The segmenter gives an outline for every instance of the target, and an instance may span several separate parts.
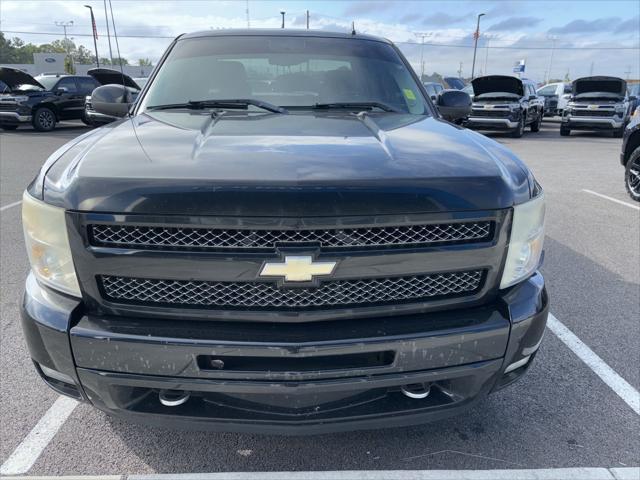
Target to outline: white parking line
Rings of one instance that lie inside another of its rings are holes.
[[[0,211],[3,211],[16,206],[20,205],[22,202],[23,201],[19,201],[0,207]]]
[[[60,396],[13,452],[9,458],[0,466],[0,475],[14,475],[23,474],[29,471],[40,455],[79,403],[75,400],[64,396]]]
[[[623,400],[640,416],[640,393],[615,371],[552,314],[550,313],[548,317],[547,327],[571,350]]]
[[[636,210],[640,210],[640,206],[634,205],[630,203],[619,200],[612,197],[595,192],[590,190],[584,189],[582,189],[583,192],[603,198],[608,200],[625,206]]]

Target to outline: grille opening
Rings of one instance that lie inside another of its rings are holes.
[[[413,276],[325,281],[319,287],[301,288],[278,288],[276,284],[263,282],[222,282],[148,279],[113,276],[103,276],[98,278],[104,297],[112,302],[158,306],[179,306],[189,308],[214,308],[268,310],[302,309],[376,305],[409,302],[446,297],[472,294],[481,289],[484,276],[484,270],[474,270]]]
[[[325,249],[397,247],[453,243],[471,243],[491,240],[493,233],[493,222],[489,221],[393,226],[382,226],[347,228],[282,230],[198,228],[171,226],[154,226],[106,224],[92,224],[88,226],[89,240],[91,245],[104,247],[148,249],[194,250],[231,249],[237,250],[272,249],[284,244],[317,244]]]
[[[327,355],[304,357],[282,357],[211,355],[198,355],[197,360],[200,369],[210,371],[264,372],[301,372],[354,369],[389,366],[395,361],[395,351],[379,351],[377,352],[370,352],[336,355]]]

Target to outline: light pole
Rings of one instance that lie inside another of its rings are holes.
[[[480,35],[479,27],[480,23],[480,18],[486,14],[482,13],[477,16],[477,26],[476,30],[474,34],[475,43],[474,44],[474,51],[471,76],[472,80],[474,78],[475,70],[475,65],[477,50],[478,39]]]
[[[107,10],[107,0],[104,0],[104,7],[105,17],[107,32],[107,36],[109,48],[109,53],[111,65],[113,65],[113,60],[112,49],[110,40],[110,36],[109,21]]]
[[[284,29],[285,27],[285,11],[280,11],[280,13],[282,17],[282,21],[281,28]]]
[[[64,31],[65,47],[67,58],[68,59],[70,55],[69,54],[69,47],[67,35],[67,29],[68,27],[72,27],[74,23],[73,21],[68,21],[64,22],[60,21],[56,21],[55,24],[57,26],[62,27]],[[71,70],[73,67],[73,59],[71,59]]]
[[[548,72],[549,78],[548,76],[547,83],[552,77],[552,65],[555,47],[556,41],[559,37],[553,36],[547,37],[552,40],[552,46],[549,64]]]
[[[421,37],[421,56],[420,58],[421,74],[420,78],[422,82],[423,81],[424,71],[424,43],[425,37],[429,37],[432,36],[432,32],[425,33],[419,32],[418,32],[414,34],[417,35],[415,36]]]
[[[83,5],[90,10],[91,19],[93,34],[94,46],[96,58],[96,63],[98,69],[100,66],[99,62],[99,58],[97,46],[97,32],[94,14],[93,13],[92,7],[88,5]]]

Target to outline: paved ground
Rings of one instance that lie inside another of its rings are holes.
[[[297,438],[231,434],[185,433],[129,425],[109,418],[85,405],[77,407],[31,468],[30,475],[207,472],[224,471],[485,469],[579,467],[620,467],[640,465],[640,417],[555,335],[548,331],[533,368],[522,382],[492,396],[462,418],[411,428]],[[515,139],[493,134],[494,139],[509,146],[529,164],[546,191],[548,205],[545,273],[549,287],[554,315],[637,390],[640,386],[640,303],[640,211],[582,191],[587,189],[628,203],[618,159],[620,140],[598,135],[576,134],[567,139],[559,136],[557,123],[545,122],[542,132]],[[18,304],[27,264],[19,222],[20,208],[1,211],[1,247],[0,463],[4,462],[58,397],[37,378],[29,360],[19,327]],[[27,129],[0,133],[0,206],[15,203],[50,151],[87,129],[69,124],[50,134],[39,134]]]

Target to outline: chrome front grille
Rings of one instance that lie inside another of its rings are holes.
[[[102,224],[89,225],[89,238],[92,245],[119,248],[196,250],[205,249],[272,249],[282,244],[317,244],[324,248],[398,247],[463,242],[468,243],[491,240],[493,223],[489,221],[472,222],[348,228],[285,230],[267,229],[237,229],[199,228]]]
[[[262,310],[267,309],[302,309],[318,307],[325,308],[376,305],[388,303],[403,303],[443,297],[470,295],[481,289],[484,274],[483,270],[473,270],[413,276],[328,281],[321,283],[319,287],[301,288],[278,288],[275,284],[256,282],[218,282],[132,278],[117,276],[101,276],[100,281],[104,295],[109,300],[115,302],[162,306],[230,308]]]

